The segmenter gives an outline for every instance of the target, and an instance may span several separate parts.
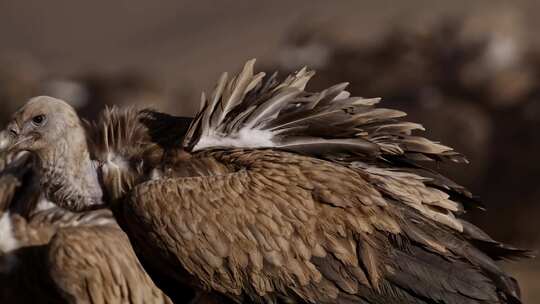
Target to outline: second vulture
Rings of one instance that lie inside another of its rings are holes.
[[[75,112],[66,102],[48,97],[35,97],[17,112],[6,130],[10,135],[8,151],[29,151],[35,155],[41,176],[40,185],[47,198],[59,206],[77,212],[109,206],[128,236],[142,264],[158,285],[171,296],[184,285],[199,290],[199,299],[210,298],[217,302],[292,303],[520,303],[519,285],[496,264],[496,260],[528,256],[529,252],[501,244],[459,216],[478,205],[467,190],[427,167],[434,162],[466,162],[465,158],[450,148],[414,134],[422,125],[401,120],[405,113],[375,106],[379,100],[351,97],[343,83],[313,94],[304,90],[313,72],[303,69],[281,81],[253,71],[254,61],[250,61],[236,77],[222,76],[211,96],[203,96],[201,110],[192,121],[149,110],[117,109],[106,110],[98,123],[85,127]]]
[[[33,166],[33,157],[24,152],[16,155],[0,153],[0,303],[12,304],[37,303],[92,303],[143,304],[147,303],[168,304],[172,302],[152,281],[139,262],[126,235],[117,224],[110,210],[105,209],[74,213],[56,206],[42,197]]]

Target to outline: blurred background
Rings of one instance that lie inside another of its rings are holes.
[[[142,104],[175,114],[190,115],[197,110],[200,91],[210,91],[222,71],[237,71],[249,58],[259,58],[258,69],[267,71],[280,70],[282,75],[306,65],[319,71],[308,89],[318,90],[339,82],[350,82],[349,90],[356,95],[368,97],[383,97],[383,106],[398,108],[409,113],[412,120],[423,123],[430,137],[450,145],[469,157],[471,165],[454,168],[442,167],[450,176],[470,188],[488,206],[488,211],[470,214],[471,219],[499,240],[538,251],[540,247],[540,42],[538,34],[540,1],[419,1],[333,1],[313,0],[291,1],[178,1],[106,0],[82,1],[55,0],[41,1],[0,0],[0,126],[4,124],[11,114],[32,95],[47,94],[68,100],[88,119],[93,119],[106,104]],[[504,266],[520,280],[526,303],[540,303],[540,263],[538,259],[511,263]]]

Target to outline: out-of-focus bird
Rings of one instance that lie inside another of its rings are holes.
[[[498,243],[459,215],[477,205],[467,190],[441,175],[421,166],[430,161],[465,162],[465,158],[448,147],[414,134],[422,126],[401,120],[405,113],[375,106],[379,100],[351,97],[343,83],[315,93],[305,92],[305,86],[314,73],[303,69],[281,81],[253,71],[254,61],[249,61],[240,74],[230,79],[224,73],[211,96],[202,98],[202,107],[187,129],[188,120],[146,110],[110,110],[87,131],[72,108],[63,101],[45,97],[33,98],[15,115],[7,130],[11,134],[8,151],[28,150],[38,158],[41,186],[47,198],[62,207],[74,211],[82,211],[108,205],[129,237],[143,265],[163,289],[169,292],[176,286],[190,285],[208,294],[237,302],[274,303],[520,303],[518,283],[496,265],[495,260],[529,255],[529,252]]]
[[[0,187],[0,303],[172,303],[166,295],[155,286],[140,264],[135,255],[127,237],[118,226],[110,211],[105,209],[80,213],[73,213],[52,204],[40,196],[40,190],[33,169],[32,158],[27,153],[13,157],[6,155],[1,156]]]

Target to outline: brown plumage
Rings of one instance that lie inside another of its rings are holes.
[[[414,134],[422,126],[401,120],[405,112],[375,107],[379,100],[350,97],[343,84],[313,94],[303,90],[313,73],[304,69],[280,82],[277,78],[254,73],[251,60],[238,75],[230,80],[225,73],[211,97],[203,97],[202,108],[186,131],[184,119],[148,111],[114,110],[107,112],[92,129],[90,153],[78,119],[66,103],[45,98],[34,99],[15,116],[10,150],[30,150],[41,160],[42,184],[54,185],[56,192],[45,191],[46,196],[56,196],[55,204],[76,211],[108,204],[130,239],[144,267],[165,291],[173,293],[175,287],[189,285],[210,294],[238,302],[275,303],[519,303],[519,289],[516,282],[496,265],[494,260],[530,255],[525,251],[500,244],[460,217],[463,212],[478,205],[467,190],[435,172],[422,167],[422,162],[439,161],[466,162],[465,158],[448,147]],[[57,173],[72,169],[73,164],[96,171],[100,179],[70,172],[72,180],[57,179]],[[35,123],[38,116],[44,116],[46,123]],[[68,123],[73,128],[57,128]]]
[[[44,303],[172,303],[153,283],[137,260],[127,237],[118,226],[110,211],[105,209],[80,213],[73,213],[55,206],[41,198],[32,169],[32,159],[27,155],[22,154],[10,162],[5,156],[0,159],[3,168],[0,174],[0,225],[2,236],[0,240],[0,303]]]

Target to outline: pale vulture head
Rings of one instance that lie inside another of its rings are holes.
[[[22,151],[28,151],[36,156],[37,166],[43,175],[40,181],[43,190],[48,199],[70,210],[81,210],[87,207],[93,207],[102,205],[102,191],[100,187],[95,169],[90,159],[86,139],[85,130],[74,109],[66,102],[52,97],[40,96],[31,99],[19,110],[14,114],[5,131],[4,141],[0,137],[0,144],[10,153],[15,154]]]
[[[41,157],[46,158],[55,147],[62,143],[73,145],[79,144],[84,138],[84,130],[75,111],[69,104],[62,100],[45,96],[39,96],[31,99],[20,109],[14,114],[6,129],[2,146],[13,152],[22,151],[29,151],[34,153]]]

